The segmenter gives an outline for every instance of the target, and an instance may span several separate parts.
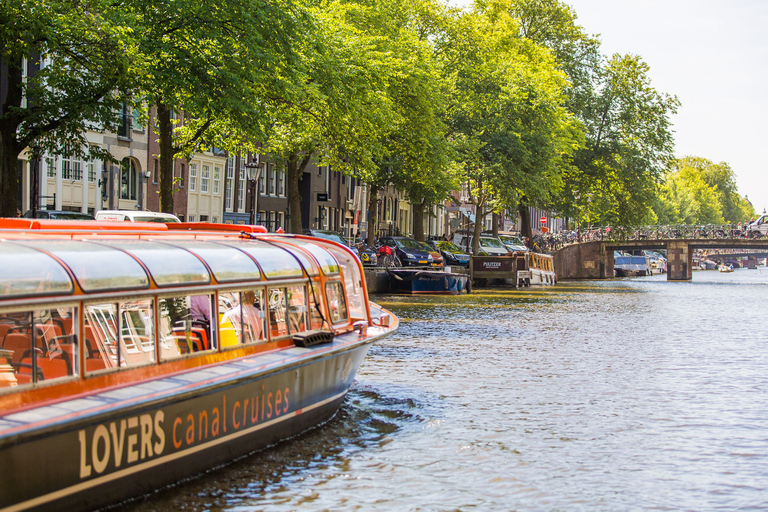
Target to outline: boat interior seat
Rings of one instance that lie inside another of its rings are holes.
[[[15,365],[21,362],[25,354],[30,352],[31,346],[31,339],[29,333],[12,332],[8,332],[5,336],[3,340],[2,348],[8,350],[12,350],[13,354],[11,360],[11,364]]]
[[[73,375],[73,371],[71,361],[66,353],[60,355],[52,358],[39,354],[36,359],[38,370],[38,379],[47,380]],[[23,358],[18,368],[18,374],[23,375],[28,374],[31,379],[32,362],[32,358],[28,356]]]

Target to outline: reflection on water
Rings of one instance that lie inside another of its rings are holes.
[[[768,271],[764,268],[730,273],[698,272],[691,283],[666,283],[665,276],[596,282],[570,282],[551,287],[520,290],[476,289],[471,295],[434,297],[378,296],[378,301],[395,312],[402,320],[400,332],[373,346],[339,415],[322,427],[199,479],[128,506],[125,510],[235,510],[239,511],[340,510],[691,510],[768,508],[768,337],[767,332]]]

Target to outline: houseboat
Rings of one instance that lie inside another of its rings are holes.
[[[0,462],[0,511],[90,510],[157,490],[292,436],[328,420],[338,410],[371,344],[398,329],[398,318],[369,300],[361,265],[348,247],[307,236],[267,234],[262,227],[206,224],[115,223],[94,221],[49,221],[30,219],[0,219]]]
[[[509,253],[505,256],[471,256],[470,273],[471,281],[477,285],[482,286],[494,281],[518,287],[525,287],[535,285],[550,285],[555,284],[557,280],[552,256],[547,254],[520,251]]]
[[[418,294],[433,294],[452,295],[471,292],[471,286],[468,274],[455,273],[442,270],[397,269],[387,269],[389,277],[390,290],[397,293]]]
[[[533,252],[527,253],[530,276],[530,285],[550,285],[556,283],[556,275],[554,269],[553,259],[551,255]]]

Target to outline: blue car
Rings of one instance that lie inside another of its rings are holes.
[[[408,237],[383,237],[379,239],[379,246],[387,246],[391,248],[395,257],[399,261],[401,266],[432,266],[433,259],[428,250],[418,242]]]

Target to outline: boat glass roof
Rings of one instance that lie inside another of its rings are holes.
[[[97,244],[118,248],[130,253],[140,260],[147,268],[158,286],[165,287],[183,284],[207,284],[211,282],[210,273],[202,261],[190,252],[180,247],[175,247],[166,243],[144,240],[99,240]]]
[[[289,251],[288,248],[282,248],[275,245],[258,240],[232,240],[220,243],[242,250],[252,257],[258,263],[267,279],[297,277],[303,277],[304,273],[300,264],[293,252]]]
[[[82,289],[86,291],[97,291],[115,289],[137,289],[149,287],[149,279],[146,272],[136,260],[121,250],[87,241],[71,240],[37,240],[33,241],[15,242],[31,247],[49,252],[61,260],[71,270]],[[29,265],[28,261],[23,264]],[[41,272],[39,268],[35,271]]]
[[[217,281],[222,282],[245,280],[261,280],[261,272],[257,264],[245,253],[235,248],[215,242],[199,241],[169,241],[164,243],[188,250],[200,257],[207,263]]]
[[[47,254],[32,248],[10,243],[0,244],[0,294],[4,297],[17,297],[42,293],[47,294],[72,294],[74,290],[74,285],[71,278],[63,266],[51,256]]]
[[[298,239],[290,239],[286,241],[292,244],[295,244],[306,250],[313,255],[320,265],[323,273],[326,275],[336,275],[340,273],[340,268],[338,263],[331,253],[327,250],[319,246],[314,243],[310,243],[304,240]]]

